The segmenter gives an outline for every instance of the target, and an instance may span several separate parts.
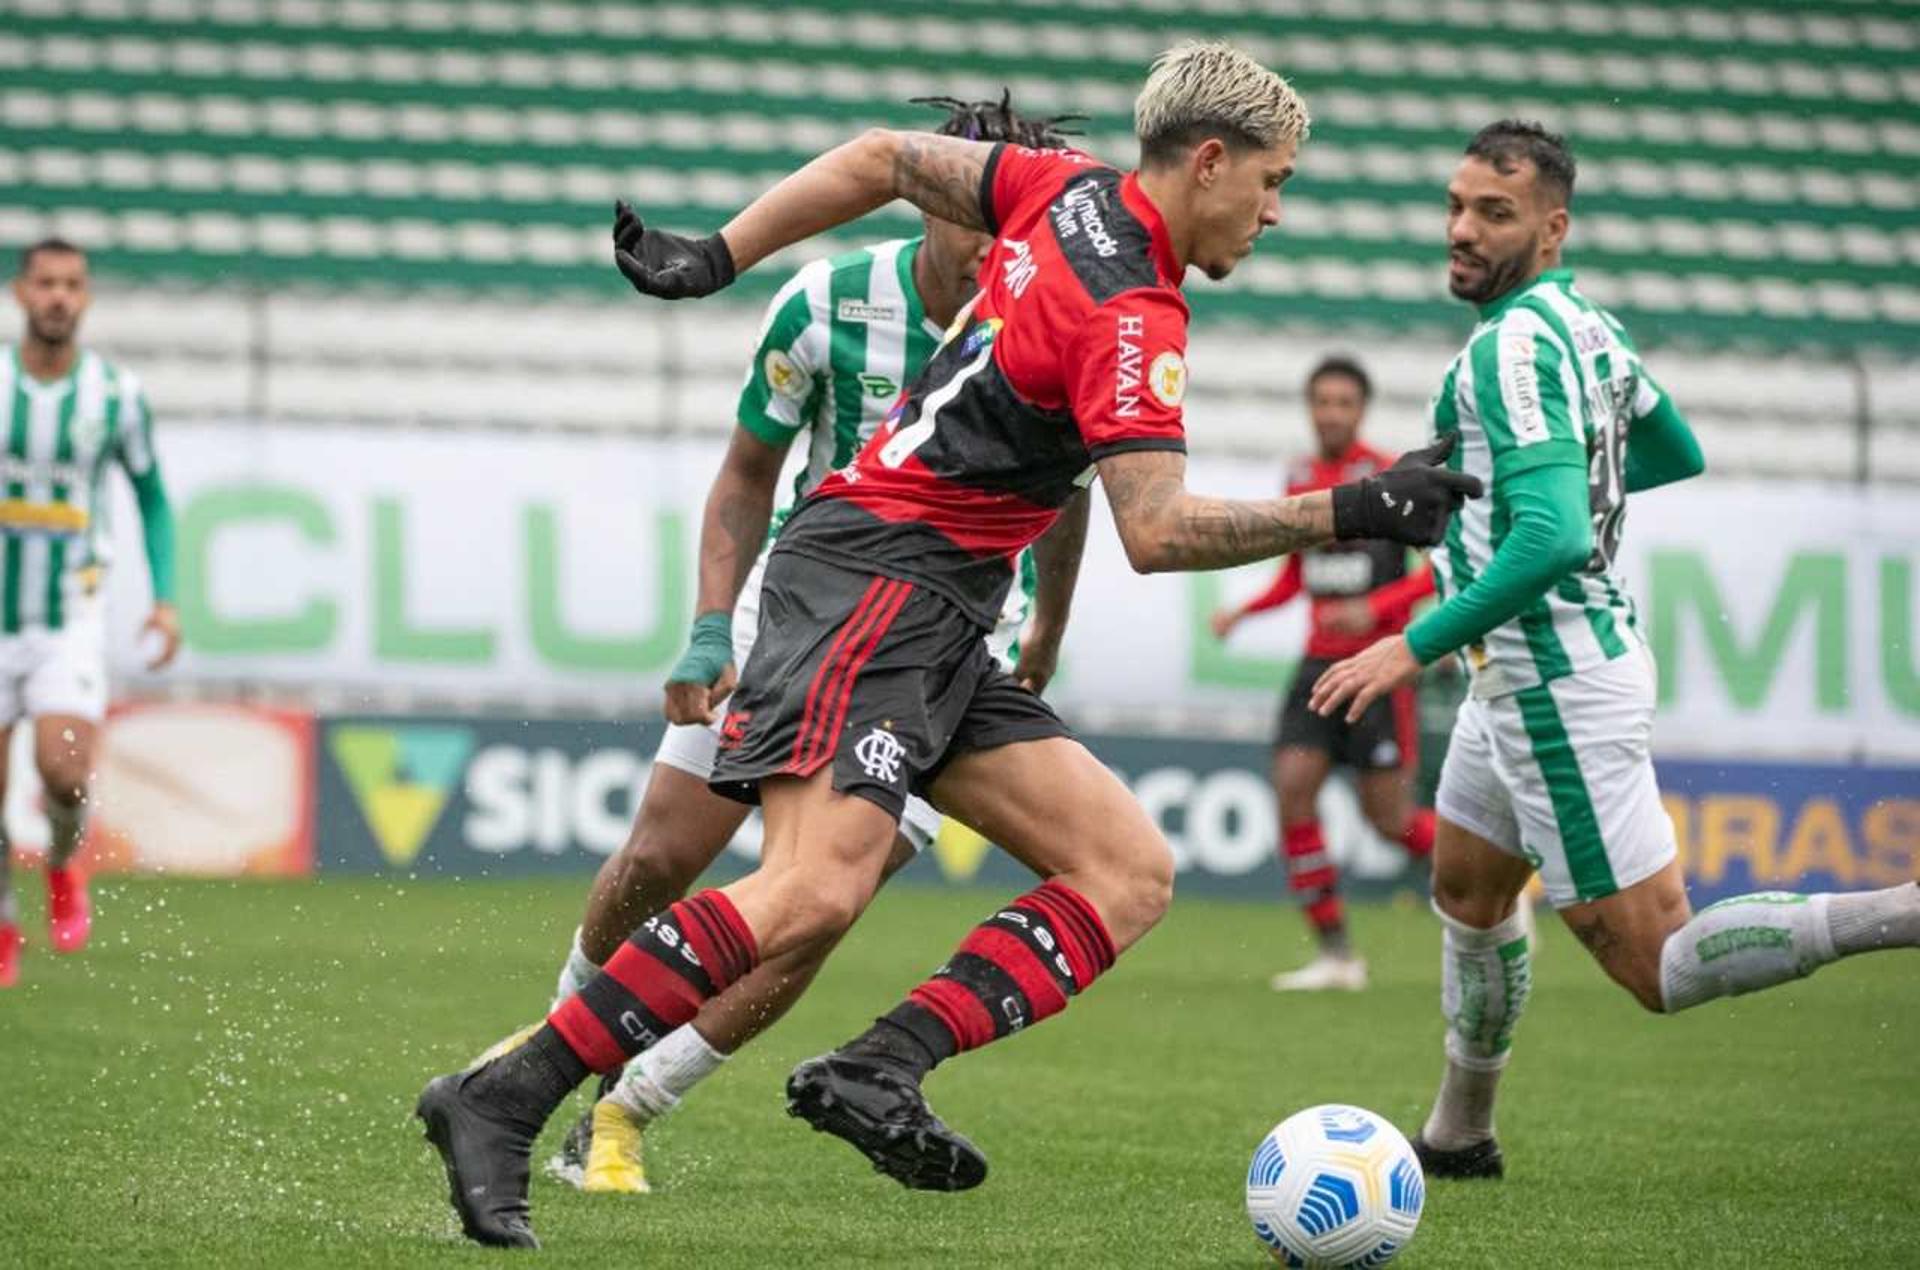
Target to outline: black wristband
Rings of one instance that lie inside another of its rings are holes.
[[[1331,500],[1334,538],[1344,540],[1370,537],[1365,525],[1365,487],[1368,482],[1364,480],[1332,487]]]
[[[732,284],[737,275],[734,261],[729,247],[721,233],[716,232],[701,241],[702,250],[712,265],[716,283],[716,291]]]

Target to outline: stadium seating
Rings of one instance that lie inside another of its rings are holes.
[[[1516,111],[1571,131],[1583,162],[1574,257],[1587,288],[1629,317],[1643,343],[1715,350],[1753,365],[1785,348],[1821,358],[1845,395],[1820,394],[1825,416],[1852,414],[1848,359],[1904,360],[1920,347],[1920,22],[1899,6],[1461,0],[1085,0],[1064,4],[912,0],[592,4],[576,0],[16,0],[0,36],[0,241],[56,229],[96,247],[103,268],[147,287],[220,289],[214,305],[269,310],[279,331],[252,329],[246,342],[282,358],[280,334],[418,349],[408,330],[485,362],[633,363],[632,343],[711,345],[616,319],[587,331],[566,316],[621,303],[620,281],[605,266],[610,202],[626,195],[675,227],[707,230],[774,176],[864,125],[932,119],[910,96],[1013,94],[1027,111],[1081,113],[1087,148],[1126,160],[1131,97],[1152,54],[1182,35],[1230,37],[1294,76],[1315,109],[1314,136],[1288,197],[1282,243],[1264,249],[1224,287],[1193,289],[1199,319],[1323,340],[1329,329],[1363,351],[1382,334],[1443,346],[1462,330],[1439,273],[1440,185],[1473,127]],[[899,205],[843,232],[841,243],[913,228]],[[561,306],[503,338],[484,297],[508,312]],[[445,387],[407,386],[457,413],[459,373],[441,364]],[[347,287],[387,291],[370,328]],[[763,297],[779,270],[750,276],[743,296]]]

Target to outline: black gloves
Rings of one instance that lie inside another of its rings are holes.
[[[702,239],[692,239],[661,230],[645,228],[636,212],[624,201],[618,201],[613,231],[615,264],[638,292],[668,300],[706,296],[731,284],[736,277],[732,255],[719,232]]]
[[[1450,432],[1425,448],[1408,452],[1383,473],[1333,488],[1332,499],[1335,538],[1342,539],[1383,538],[1425,548],[1440,544],[1450,518],[1468,498],[1480,497],[1484,487],[1478,478],[1441,467],[1457,445],[1458,432]]]

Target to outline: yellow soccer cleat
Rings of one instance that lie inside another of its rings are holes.
[[[644,1172],[641,1148],[643,1125],[624,1107],[611,1099],[601,1098],[590,1112],[591,1131],[580,1188],[587,1193],[643,1194],[651,1191]]]
[[[544,1020],[519,1029],[491,1045],[469,1064],[465,1070],[476,1069],[521,1047],[538,1031]]]

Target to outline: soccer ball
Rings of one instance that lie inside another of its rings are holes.
[[[1409,1242],[1420,1220],[1424,1199],[1424,1175],[1410,1144],[1391,1123],[1371,1112],[1354,1106],[1330,1104],[1302,1110],[1279,1124],[1257,1146],[1247,1176],[1246,1207],[1256,1233],[1281,1265],[1305,1268],[1371,1268],[1386,1265]]]

